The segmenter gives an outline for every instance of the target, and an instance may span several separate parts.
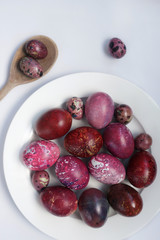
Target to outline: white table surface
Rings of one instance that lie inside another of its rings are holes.
[[[160,48],[159,44],[160,34],[160,0],[98,0],[83,0],[79,1],[73,0],[29,0],[25,1],[21,0],[0,0],[0,71],[1,75],[0,82],[0,88],[6,83],[12,58],[18,46],[31,36],[43,34],[50,37],[56,42],[59,50],[59,56],[55,65],[47,75],[35,82],[17,87],[10,92],[0,103],[0,189],[0,240],[26,240],[31,239],[46,240],[53,239],[38,230],[28,222],[15,205],[8,191],[5,181],[3,170],[3,149],[5,137],[10,123],[14,115],[23,102],[36,90],[44,84],[67,74],[81,72],[100,72],[113,74],[126,79],[132,82],[145,91],[160,105],[160,70],[159,66],[160,58]],[[160,212],[148,225],[127,240],[157,240],[160,236]],[[119,37],[126,43],[127,49],[127,53],[123,59],[114,59],[107,54],[106,47],[110,38]]]

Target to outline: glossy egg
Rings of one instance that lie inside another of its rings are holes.
[[[46,57],[48,53],[47,47],[40,41],[38,40],[33,39],[29,41],[25,44],[25,51],[27,54],[35,59],[42,59]]]
[[[95,129],[91,127],[80,127],[71,131],[65,136],[64,141],[64,146],[67,151],[73,155],[79,157],[90,157],[98,153],[101,148],[103,144],[103,140],[101,134]]]
[[[138,150],[147,150],[151,147],[152,143],[152,138],[149,134],[145,133],[142,133],[140,134],[136,137],[134,141],[135,141],[135,148]]]
[[[116,121],[121,123],[123,124],[127,124],[132,120],[133,116],[133,112],[130,106],[129,106],[125,104],[122,104],[118,105],[115,109],[114,113],[115,119]]]
[[[84,108],[82,99],[81,99],[77,97],[73,97],[69,99],[66,104],[67,105],[67,109],[75,120],[76,118],[77,120],[82,119],[83,115],[83,108]]]
[[[50,178],[48,172],[44,170],[40,171],[37,171],[33,173],[32,177],[31,181],[32,179],[32,183],[35,189],[39,191],[44,188],[48,186]]]
[[[20,60],[19,65],[19,67],[22,72],[27,76],[31,78],[38,78],[42,77],[43,73],[43,70],[41,65],[34,59],[30,57],[24,57]]]
[[[106,127],[104,131],[103,136],[104,143],[107,149],[110,153],[116,157],[123,159],[129,158],[132,154],[134,150],[134,140],[131,132],[124,124],[118,123],[111,123]]]
[[[72,214],[76,211],[78,203],[78,201],[75,193],[71,190],[65,187],[61,186],[52,186],[44,189],[40,194],[40,198],[43,205],[48,211],[54,215],[62,217],[71,215]]]
[[[153,156],[149,152],[145,151],[139,151],[141,152],[136,152],[131,158],[129,161],[127,169],[127,177],[131,184],[136,187],[139,188],[143,188],[149,186],[155,179],[157,171],[157,165],[155,160]]]
[[[56,109],[52,109],[46,112],[40,117],[36,123],[35,130],[38,136],[44,139],[49,140],[50,140],[62,137],[63,136],[70,130],[72,122],[72,118],[69,112],[66,110],[59,108],[54,108]]]
[[[26,166],[31,170],[37,171],[44,170],[50,167],[56,162],[59,157],[60,153],[60,150],[57,144],[53,142],[44,140],[38,140],[32,142],[28,145],[25,148],[23,154],[23,161]]]
[[[80,214],[82,219],[85,223],[91,227],[96,228],[102,227],[105,223],[107,219],[107,217],[109,206],[107,199],[104,195],[103,192],[98,189],[94,188],[90,188],[90,189],[85,190],[81,195],[79,199],[78,205]]]
[[[125,179],[126,173],[125,169],[123,165],[120,161],[120,160],[113,156],[106,153],[100,153],[94,156],[89,160],[88,167],[91,174],[91,175],[99,181],[106,184],[115,184],[119,183]]]
[[[85,188],[87,186],[89,179],[89,172],[84,162],[76,157],[68,155],[64,156],[63,156],[58,159],[55,166],[55,172],[57,176],[57,177],[62,184],[71,189],[72,189],[76,190]]]
[[[109,203],[113,209],[123,216],[127,216],[129,217],[138,215],[141,211],[143,207],[143,203],[142,199],[140,195],[135,189],[128,185],[121,183],[113,185],[110,188],[107,196]]]
[[[111,97],[107,94],[103,92],[96,92],[88,97],[85,104],[85,115],[87,120],[90,125],[97,129],[101,129],[105,127],[111,122],[114,112],[114,103]]]

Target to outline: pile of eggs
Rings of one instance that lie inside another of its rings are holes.
[[[25,43],[24,48],[24,50],[27,56],[22,57],[19,62],[19,68],[23,74],[30,78],[38,78],[43,76],[43,68],[39,62],[36,60],[40,59],[44,59],[48,54],[48,52],[47,48],[44,43],[38,40],[34,39],[31,40]]]
[[[66,103],[66,108],[54,108],[42,114],[36,122],[34,131],[38,138],[26,146],[23,152],[23,163],[33,172],[31,180],[34,187],[40,194],[41,203],[49,212],[57,216],[68,216],[78,211],[83,221],[88,225],[95,228],[103,226],[107,220],[109,208],[113,208],[116,212],[124,216],[135,216],[140,213],[143,207],[143,200],[136,188],[142,189],[152,184],[156,176],[157,168],[156,162],[149,150],[152,144],[152,139],[150,135],[146,133],[140,133],[134,139],[131,130],[126,126],[132,121],[133,115],[131,107],[125,104],[116,105],[110,95],[104,92],[96,92],[87,97],[85,104],[82,99],[77,97],[70,98]],[[106,193],[95,187],[88,187],[90,176],[106,186]],[[71,129],[73,117],[77,121],[85,118],[89,125]],[[50,168],[57,178],[60,184],[56,185],[49,184],[50,178],[49,173],[45,170]],[[67,155],[61,154],[60,147],[54,140],[59,139],[60,137],[63,141],[63,146],[68,153]],[[123,165],[126,158],[128,162],[127,166]],[[82,191],[80,195],[76,193],[79,189]],[[127,180],[129,184],[123,182]]]

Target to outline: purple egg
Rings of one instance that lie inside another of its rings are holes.
[[[85,112],[86,118],[89,124],[95,128],[97,129],[101,129],[105,127],[111,122],[114,112],[114,103],[111,97],[107,94],[103,92],[96,92],[88,97],[85,104]]]
[[[78,158],[70,155],[65,155],[67,156],[63,156],[58,159],[55,166],[55,172],[57,176],[57,177],[62,184],[71,189],[72,189],[76,190],[85,188],[87,186],[89,179],[89,172],[84,162]]]
[[[111,54],[114,58],[122,58],[126,53],[126,46],[120,39],[116,38],[112,38],[110,41],[109,46],[109,50]]]
[[[126,173],[124,165],[122,164],[120,160],[113,156],[106,153],[101,153],[92,157],[89,162],[88,165],[89,170],[92,176],[98,180],[100,182],[107,184],[115,184],[119,183],[125,179]]]

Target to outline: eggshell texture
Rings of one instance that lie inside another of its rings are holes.
[[[85,115],[87,120],[90,125],[97,129],[101,129],[105,127],[111,122],[114,112],[114,103],[111,97],[107,94],[103,92],[96,92],[87,98],[85,105]]]
[[[82,119],[83,115],[83,103],[82,99],[75,97],[73,97],[69,99],[66,105],[67,105],[67,109],[75,120],[76,118],[77,120]]]
[[[127,169],[127,177],[131,184],[136,187],[139,188],[141,188],[148,187],[155,179],[157,171],[157,165],[155,160],[153,156],[149,152],[145,151],[139,151],[141,152],[136,152],[131,158],[129,161]]]
[[[37,171],[33,173],[32,178],[32,183],[35,189],[39,191],[44,188],[48,186],[50,178],[48,172],[44,170],[40,171]]]
[[[109,203],[115,211],[124,216],[128,216],[129,217],[138,215],[141,211],[143,207],[143,202],[141,197],[139,193],[133,188],[128,185],[121,183],[113,185],[110,188],[107,196]]]
[[[67,151],[73,155],[79,157],[90,157],[98,153],[101,148],[103,144],[103,139],[100,133],[95,129],[91,127],[80,127],[71,131],[65,136],[64,141],[64,146]]]
[[[42,77],[43,73],[43,70],[41,65],[34,59],[30,57],[24,57],[20,60],[19,64],[20,70],[27,76],[31,78],[38,78]]]
[[[44,140],[37,140],[39,141],[34,141],[29,144],[25,149],[23,153],[23,161],[26,166],[31,170],[38,171],[46,169],[50,167],[56,162],[59,157],[60,153],[60,150],[57,144],[53,142]]]
[[[78,201],[75,193],[71,190],[65,187],[61,186],[52,186],[44,189],[40,194],[40,198],[42,203],[47,210],[51,213],[57,216],[64,217],[64,216],[68,216],[72,214],[76,211],[78,203]]]
[[[40,41],[38,40],[33,39],[33,40],[28,41],[25,45],[25,50],[27,54],[35,59],[42,59],[46,57],[48,53],[47,47]]]
[[[98,228],[103,226],[107,219],[107,217],[109,206],[107,199],[104,195],[103,192],[98,189],[94,188],[90,188],[90,189],[85,190],[80,196],[78,204],[80,214],[83,221],[88,225],[95,228]]]
[[[70,130],[72,122],[72,118],[70,114],[67,110],[59,108],[54,108],[56,109],[52,109],[44,113],[38,120],[35,127],[35,132],[36,130],[37,135],[44,139],[49,140],[50,140],[62,137],[63,136]]]
[[[99,181],[106,184],[115,184],[119,183],[125,179],[126,172],[124,167],[120,160],[115,157],[110,155],[106,153],[101,153],[96,155],[91,158],[88,164],[89,170],[92,176],[96,178]]]
[[[118,59],[123,57],[126,53],[126,45],[118,38],[112,38],[109,43],[109,50],[111,54],[113,57]]]
[[[84,162],[76,157],[68,155],[64,156],[63,156],[58,159],[55,166],[55,172],[57,176],[57,177],[60,181],[63,184],[68,188],[76,190],[85,188],[87,186],[89,179],[89,172]]]
[[[104,143],[107,149],[110,153],[116,157],[123,159],[129,158],[132,154],[134,150],[134,140],[131,132],[124,124],[118,123],[111,123],[106,127],[104,131],[103,136]]]

